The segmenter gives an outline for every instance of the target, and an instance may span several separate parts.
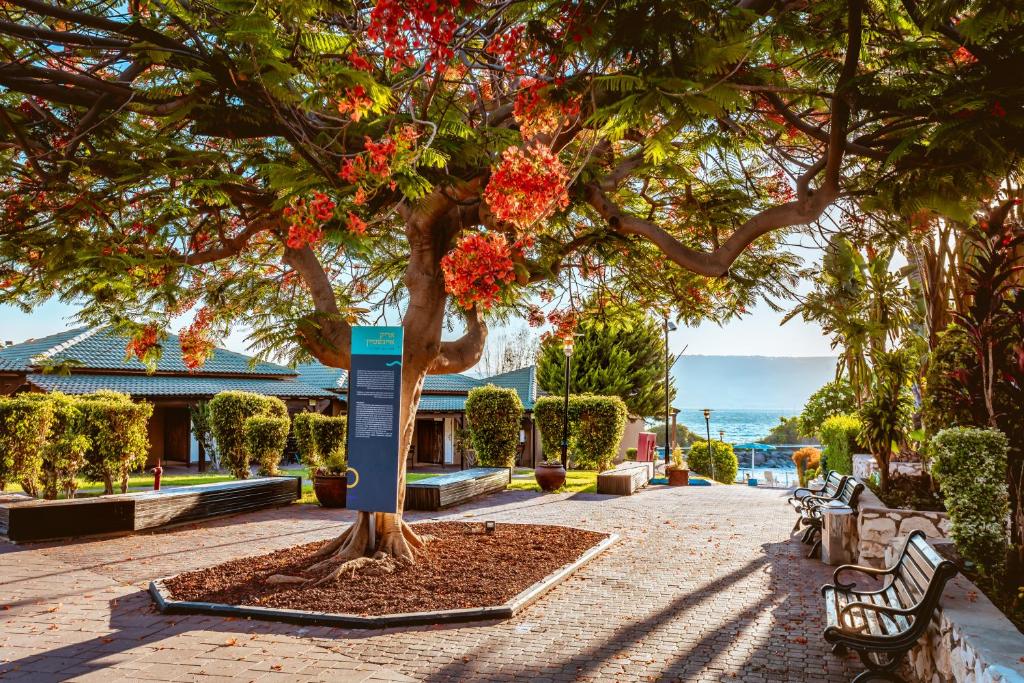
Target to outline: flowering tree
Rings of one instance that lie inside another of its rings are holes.
[[[734,315],[762,294],[782,294],[792,281],[796,258],[779,247],[787,229],[816,221],[830,204],[867,194],[888,205],[973,193],[989,176],[962,131],[969,127],[1001,142],[1004,161],[1019,142],[1016,71],[995,68],[1020,50],[1018,24],[993,0],[955,27],[943,11],[908,0],[868,12],[862,0],[786,4],[767,1],[504,3],[421,0],[249,2],[245,0],[9,1],[0,6],[0,108],[3,218],[0,263],[1,300],[30,306],[55,293],[81,304],[84,319],[111,322],[134,333],[133,354],[153,360],[169,319],[198,310],[181,339],[188,363],[198,366],[230,324],[246,324],[260,350],[314,356],[329,366],[348,367],[351,326],[390,306],[401,309],[405,335],[400,447],[407,450],[425,374],[465,371],[478,362],[489,317],[519,312],[540,323],[536,300],[552,302],[549,323],[569,327],[582,291],[599,292],[608,306],[668,306],[686,320]],[[330,546],[309,576],[328,579],[365,548],[369,516],[365,514]],[[411,562],[421,542],[396,514],[379,516],[380,552]],[[460,319],[461,337],[445,341],[442,330]],[[948,128],[949,111],[961,111],[959,136]],[[906,105],[909,82],[921,101]]]

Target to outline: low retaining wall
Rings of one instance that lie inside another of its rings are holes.
[[[920,642],[909,654],[910,670],[916,680],[926,683],[1024,683],[1024,636],[981,592],[977,587],[963,576],[958,576],[948,583],[941,599],[939,612]],[[894,539],[887,551],[887,561],[893,561],[901,546],[902,539]],[[936,546],[952,542],[939,540],[931,543]]]
[[[858,511],[858,560],[860,564],[879,567],[885,566],[887,549],[893,542],[900,543],[913,531],[921,530],[929,540],[941,540],[949,537],[950,523],[947,513],[918,511],[885,507],[877,497],[868,489],[862,495]]]
[[[874,473],[878,472],[878,466],[874,456],[867,454],[854,454],[852,457],[853,475],[862,481],[870,478]],[[922,462],[908,462],[894,461],[889,464],[890,475],[921,476],[924,472],[924,467]]]

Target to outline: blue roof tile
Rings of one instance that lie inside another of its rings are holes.
[[[537,396],[536,367],[531,365],[527,367],[488,377],[483,380],[481,384],[493,384],[500,387],[516,389],[525,410],[532,410]]]
[[[335,395],[325,390],[291,379],[209,377],[200,375],[178,376],[134,374],[130,375],[80,374],[64,375],[35,373],[26,375],[28,382],[38,388],[47,392],[56,391],[74,395],[90,393],[103,389],[117,391],[140,397],[210,397],[222,391],[235,390],[285,398],[329,398]]]

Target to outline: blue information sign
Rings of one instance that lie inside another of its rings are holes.
[[[351,363],[348,384],[348,459],[349,475],[346,507],[360,511],[398,513],[399,429],[403,351],[403,329],[399,327],[352,327]]]

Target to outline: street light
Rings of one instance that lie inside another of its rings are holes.
[[[563,468],[568,469],[569,408],[570,373],[571,357],[573,351],[574,341],[572,335],[566,335],[563,339],[563,350],[566,358],[564,383],[565,387],[563,413],[563,437],[561,445],[562,449],[562,455],[561,459]]]
[[[666,312],[664,322],[665,348],[665,451],[664,456],[665,460],[666,472],[669,464],[670,442],[669,436],[670,404],[670,361],[668,333],[677,329],[676,325],[670,321]]]
[[[712,471],[712,479],[716,479],[715,466],[711,443],[710,428],[710,421],[711,409],[706,408],[702,410],[706,422],[707,436],[707,443],[708,455]]]

